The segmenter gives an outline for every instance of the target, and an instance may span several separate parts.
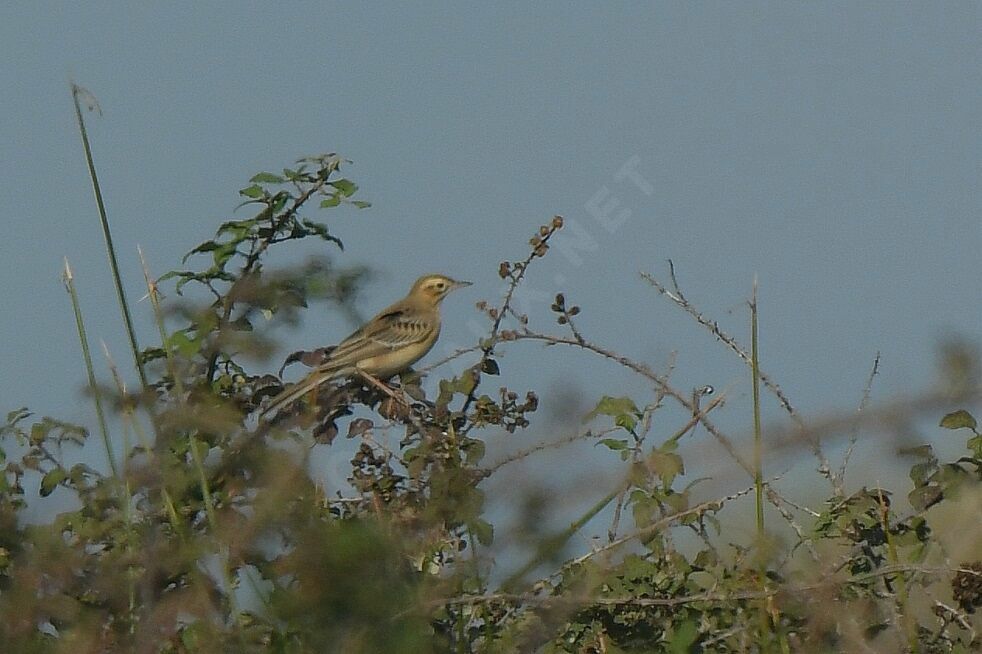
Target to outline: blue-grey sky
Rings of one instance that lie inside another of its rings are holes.
[[[338,262],[371,265],[380,274],[364,294],[365,315],[398,298],[418,274],[438,270],[476,283],[446,302],[444,340],[431,358],[472,342],[473,301],[499,294],[498,261],[521,258],[536,227],[561,213],[569,224],[558,246],[530,275],[535,324],[547,328],[549,298],[559,290],[584,309],[579,324],[588,337],[660,368],[677,351],[675,382],[682,388],[709,383],[731,394],[720,423],[734,434],[746,434],[750,394],[746,371],[723,347],[639,280],[639,270],[665,279],[671,257],[690,300],[747,343],[747,300],[755,274],[760,282],[762,366],[778,380],[806,416],[855,408],[876,351],[883,355],[873,400],[926,390],[935,379],[935,346],[948,333],[982,343],[982,192],[982,86],[979,3],[654,3],[639,7],[604,3],[471,4],[245,3],[188,7],[98,3],[10,3],[0,11],[0,137],[8,230],[1,242],[0,409],[21,406],[94,426],[71,309],[59,278],[64,255],[72,261],[92,340],[105,339],[120,362],[127,354],[67,85],[70,78],[95,94],[105,114],[87,116],[92,143],[130,297],[143,295],[136,245],[141,243],[156,273],[178,266],[181,255],[232,215],[240,189],[254,172],[280,169],[302,155],[336,150],[356,163],[347,170],[373,208],[323,214],[348,247]],[[644,385],[604,363],[526,345],[509,349],[501,362],[506,382],[550,396],[574,389],[586,399],[629,393],[646,402]],[[343,319],[314,306],[302,329],[286,334],[285,351],[331,343],[351,329]],[[149,306],[137,304],[143,343],[153,343]],[[781,410],[768,399],[765,417],[779,419]],[[702,434],[689,455],[709,445]]]

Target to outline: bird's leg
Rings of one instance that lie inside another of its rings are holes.
[[[357,374],[365,381],[404,406],[408,408],[408,404],[405,399],[395,392],[386,384],[372,375],[362,370],[356,370]]]

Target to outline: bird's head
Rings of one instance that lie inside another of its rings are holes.
[[[438,304],[445,296],[453,290],[471,285],[471,282],[457,281],[451,278],[441,274],[431,274],[420,277],[414,284],[410,294],[411,296],[422,297],[434,304]]]

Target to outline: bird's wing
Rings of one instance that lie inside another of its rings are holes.
[[[359,361],[381,355],[431,339],[439,328],[439,321],[432,316],[400,303],[383,311],[345,339],[328,353],[327,360],[316,368],[305,378],[276,397],[264,411],[262,415],[279,410],[333,379],[350,374]]]
[[[325,371],[353,366],[359,361],[391,352],[391,351],[426,341],[431,338],[437,326],[435,319],[412,308],[396,306],[382,312],[341,342],[330,354],[328,360],[319,368]]]

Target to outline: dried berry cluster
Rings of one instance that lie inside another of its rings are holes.
[[[569,323],[572,317],[580,314],[580,307],[575,305],[567,308],[564,293],[558,293],[555,297],[554,303],[549,308],[554,312],[560,314],[557,318],[557,323],[561,325]]]
[[[557,214],[549,224],[540,226],[538,232],[530,238],[529,243],[532,249],[531,256],[523,262],[516,262],[502,261],[499,266],[498,274],[503,279],[510,278],[516,282],[532,258],[545,256],[549,248],[548,242],[553,235],[563,227],[564,219]]]

